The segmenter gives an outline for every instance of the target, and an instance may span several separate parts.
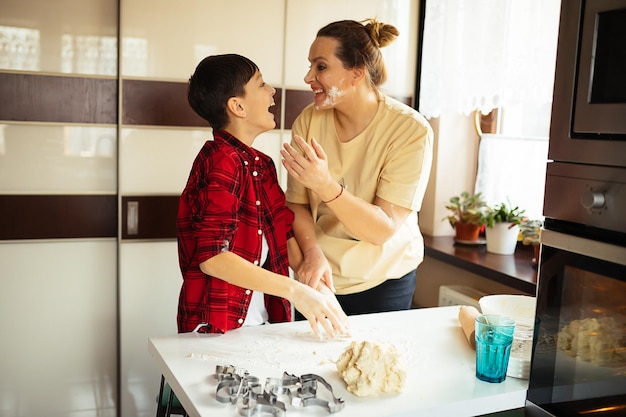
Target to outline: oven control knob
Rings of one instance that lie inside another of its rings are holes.
[[[583,206],[587,209],[595,209],[602,208],[605,204],[605,197],[604,193],[597,191],[593,191],[589,190],[584,193],[581,198],[581,202]]]

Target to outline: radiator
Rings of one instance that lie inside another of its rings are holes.
[[[458,285],[443,285],[439,287],[439,295],[438,306],[465,305],[473,306],[480,311],[480,307],[478,301],[481,297],[487,294],[479,290],[470,287]]]

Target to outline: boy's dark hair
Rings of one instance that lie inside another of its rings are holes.
[[[254,75],[258,69],[257,65],[248,58],[235,54],[224,54],[206,57],[199,63],[189,80],[188,87],[188,101],[193,110],[201,117],[208,121],[209,125],[215,129],[224,129],[229,121],[226,105],[229,99],[236,96],[244,96],[246,84]]]

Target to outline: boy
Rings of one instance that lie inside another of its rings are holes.
[[[239,54],[212,55],[202,60],[189,80],[188,101],[196,113],[206,120],[213,129],[214,140],[207,141],[194,161],[188,181],[180,199],[177,225],[180,268],[183,276],[177,319],[179,332],[190,332],[202,325],[198,332],[222,333],[242,326],[291,320],[290,302],[307,318],[315,334],[319,336],[318,322],[330,337],[336,332],[345,332],[347,319],[330,290],[317,291],[288,277],[288,266],[300,263],[301,255],[292,233],[293,213],[286,207],[284,194],[278,183],[275,167],[270,157],[252,148],[252,144],[258,135],[275,127],[274,115],[268,110],[274,103],[275,89],[264,82],[256,64]]]

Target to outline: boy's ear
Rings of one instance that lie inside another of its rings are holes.
[[[227,110],[231,113],[236,117],[246,117],[246,113],[238,97],[230,97],[227,103]]]

